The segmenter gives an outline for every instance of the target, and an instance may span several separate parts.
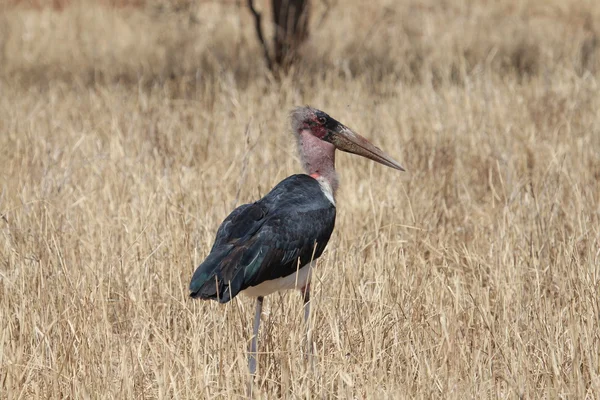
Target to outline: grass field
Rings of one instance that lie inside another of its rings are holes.
[[[370,139],[408,168],[405,174],[347,154],[337,156],[341,180],[336,231],[314,274],[312,302],[313,339],[317,350],[313,369],[304,362],[302,300],[295,291],[267,297],[261,330],[257,397],[370,399],[599,398],[600,387],[600,3],[593,0],[391,1],[369,4],[360,1],[314,2],[311,38],[303,49],[304,61],[278,81],[266,70],[245,3],[190,1],[112,8],[81,0],[59,9],[0,4],[0,399],[59,398],[244,398],[247,379],[246,352],[255,302],[242,296],[226,305],[189,300],[187,288],[193,270],[210,249],[218,225],[234,206],[259,198],[285,176],[301,171],[287,117],[292,106],[309,104],[322,109]]]

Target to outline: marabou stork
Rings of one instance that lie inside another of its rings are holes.
[[[216,238],[210,253],[194,272],[190,285],[190,297],[215,300],[226,303],[241,292],[257,298],[252,338],[249,357],[249,371],[254,376],[256,369],[256,345],[264,296],[278,291],[299,288],[303,297],[306,323],[309,316],[310,282],[313,261],[320,257],[326,246],[334,228],[336,212],[335,195],[338,185],[338,179],[334,164],[336,149],[365,157],[392,168],[404,171],[401,165],[367,140],[322,111],[307,106],[294,109],[291,113],[291,123],[306,174],[293,175],[280,182],[265,196],[256,202],[239,206],[223,221],[216,234]]]

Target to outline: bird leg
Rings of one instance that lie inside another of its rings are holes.
[[[250,378],[247,390],[249,399],[253,398],[252,397],[252,390],[257,364],[257,341],[259,330],[260,320],[262,311],[263,297],[259,296],[257,298],[254,321],[253,328],[253,336],[251,340],[249,355],[249,362],[248,360],[250,374]]]
[[[312,354],[312,349],[310,333],[311,333],[310,328],[310,284],[308,284],[303,288],[301,289],[301,293],[303,297],[304,307],[304,316],[306,331],[307,350],[306,354],[308,355]]]
[[[310,284],[308,284],[303,288],[301,289],[304,305],[304,318],[305,322],[308,326],[309,322],[310,312]]]
[[[253,329],[253,336],[251,341],[249,359],[249,369],[252,379],[256,372],[257,360],[257,339],[259,331],[260,320],[262,311],[263,297],[259,296],[257,299],[255,313]]]

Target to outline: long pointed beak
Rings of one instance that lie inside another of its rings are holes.
[[[403,167],[380,149],[372,144],[366,139],[342,124],[340,123],[336,128],[332,129],[328,140],[339,150],[359,155],[377,162],[400,171],[406,171]]]

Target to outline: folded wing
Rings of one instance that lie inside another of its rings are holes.
[[[335,207],[327,198],[316,180],[306,175],[294,175],[281,182],[267,195],[255,203],[242,205],[233,211],[219,227],[214,244],[210,253],[203,263],[196,269],[190,285],[191,297],[217,300],[222,303],[227,302],[243,290],[266,281],[290,275],[296,272],[298,268],[319,257],[325,248],[333,230],[335,222]]]

